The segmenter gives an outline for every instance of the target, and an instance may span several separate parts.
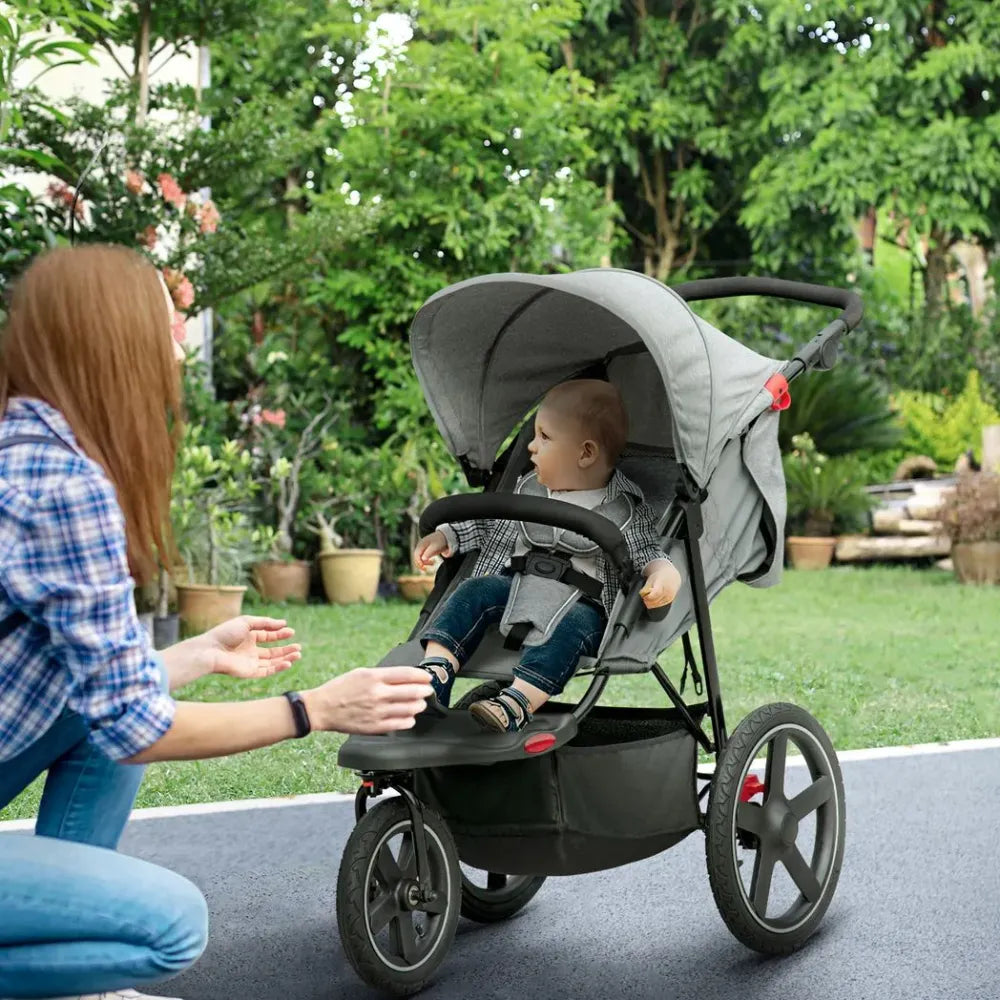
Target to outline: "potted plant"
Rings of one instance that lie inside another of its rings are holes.
[[[180,622],[190,631],[201,631],[241,613],[247,569],[259,553],[264,535],[251,521],[247,511],[258,486],[251,477],[251,457],[236,441],[226,440],[216,450],[200,442],[201,427],[189,427],[185,443],[179,454],[173,497],[173,516],[178,550],[181,558],[181,578],[176,585]]]
[[[354,502],[360,498],[349,496],[323,501],[314,501],[310,506],[309,528],[320,538],[318,559],[324,590],[328,601],[335,604],[370,603],[377,597],[383,551],[377,548],[344,547],[344,537],[335,530],[336,521],[346,512],[331,517],[328,512],[330,508]]]
[[[308,597],[310,578],[310,563],[293,557],[294,534],[299,518],[304,492],[309,493],[316,489],[317,458],[330,445],[329,434],[336,417],[331,403],[327,402],[310,418],[306,420],[297,434],[289,423],[284,410],[262,410],[252,416],[260,428],[258,455],[268,464],[262,482],[266,504],[275,522],[270,536],[273,540],[266,559],[256,563],[253,568],[255,584],[262,597],[275,601],[297,600],[304,603]],[[293,404],[297,416],[307,407],[304,399],[296,398]]]
[[[408,534],[409,540],[408,551],[412,572],[398,575],[396,581],[400,594],[406,601],[424,601],[433,588],[440,559],[435,560],[432,570],[425,570],[412,564],[412,555],[419,540],[419,519],[423,511],[433,499],[443,496],[445,492],[441,477],[433,467],[432,456],[429,449],[421,449],[417,438],[413,437],[404,443],[391,477],[394,486],[401,489],[409,484],[411,491],[406,510],[409,526]]]
[[[953,492],[945,498],[941,518],[952,541],[952,560],[956,578],[962,583],[1000,583],[1000,475],[986,471],[965,473],[959,476]]]
[[[831,459],[819,452],[808,433],[793,436],[793,451],[783,459],[788,505],[788,523],[792,531],[786,540],[790,561],[796,569],[815,569],[827,567],[831,562],[836,542],[835,531],[863,518],[872,507],[872,499],[867,495],[852,463],[846,458]]]

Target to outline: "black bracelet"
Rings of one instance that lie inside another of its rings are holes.
[[[296,738],[301,738],[307,736],[311,731],[311,725],[306,707],[301,695],[298,691],[285,691],[284,696],[290,704],[296,728]]]

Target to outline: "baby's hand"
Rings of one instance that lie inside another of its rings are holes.
[[[435,531],[420,540],[413,553],[413,564],[419,571],[429,568],[437,556],[441,555],[448,556],[452,554],[444,533],[440,531]]]
[[[682,581],[679,571],[670,563],[664,563],[651,573],[647,578],[646,584],[639,593],[647,609],[658,608],[672,603],[678,593]]]

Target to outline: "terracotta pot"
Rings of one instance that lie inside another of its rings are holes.
[[[381,567],[382,549],[341,549],[319,554],[320,567],[324,588],[328,601],[335,604],[348,604],[360,602],[371,603],[376,597]]]
[[[305,603],[308,599],[310,580],[310,564],[302,560],[283,561],[279,560],[267,560],[256,563],[253,569],[255,586],[263,599],[275,602],[284,602],[290,600]]]
[[[835,549],[836,539],[832,537],[790,536],[786,539],[786,546],[792,565],[796,569],[808,570],[825,568],[829,566]]]
[[[435,576],[424,574],[399,575],[396,580],[400,594],[405,600],[415,602],[424,601],[434,588]]]
[[[995,584],[1000,583],[1000,541],[981,541],[969,543],[955,543],[952,548],[952,559],[956,578],[963,583],[972,583]]]
[[[241,613],[243,597],[247,589],[247,586],[222,586],[218,587],[194,584],[177,585],[178,611],[181,623],[189,634],[197,634]]]

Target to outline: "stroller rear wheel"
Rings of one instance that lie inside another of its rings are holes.
[[[766,954],[786,954],[802,946],[820,922],[835,892],[843,859],[845,820],[843,782],[835,752],[823,728],[809,713],[793,704],[776,703],[756,709],[739,724],[720,756],[712,782],[707,819],[706,853],[709,878],[719,911],[732,933],[748,947]],[[786,756],[790,743],[800,751],[805,766],[788,768]],[[766,768],[763,784],[751,770],[755,758],[766,753]]]
[[[461,915],[468,919],[483,923],[498,922],[509,918],[523,908],[536,894],[545,880],[545,876],[517,876],[491,872],[479,874],[474,878],[462,870],[462,890]],[[484,877],[487,884],[481,885]]]
[[[454,938],[461,902],[461,873],[453,838],[440,816],[424,806],[421,814],[426,838],[431,896],[426,898],[419,887],[412,817],[404,799],[392,799],[373,808],[361,818],[347,841],[338,876],[337,897],[338,926],[345,953],[360,978],[373,987],[402,997],[422,990],[442,962]]]

